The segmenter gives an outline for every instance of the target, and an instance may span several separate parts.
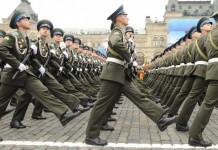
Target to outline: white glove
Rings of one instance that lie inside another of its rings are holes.
[[[20,72],[22,72],[27,69],[25,65],[22,63],[21,63],[18,68]]]
[[[71,72],[74,70],[72,67]]]
[[[63,51],[63,53],[66,58],[67,60],[68,58],[68,53],[65,51]]]
[[[42,65],[39,69],[39,71],[43,76],[45,72],[46,71],[44,67]]]
[[[50,52],[55,55],[56,54],[56,50],[55,49],[51,49]]]
[[[77,68],[77,71],[80,71],[80,68]]]
[[[63,71],[63,67],[60,67],[59,70],[61,73]]]
[[[37,48],[38,50],[37,45],[36,47],[33,43],[31,46],[32,51],[33,49],[33,54],[36,55],[37,53]]]
[[[133,39],[131,38],[129,38],[128,42],[134,43]]]
[[[82,72],[82,68],[80,68],[80,72]]]

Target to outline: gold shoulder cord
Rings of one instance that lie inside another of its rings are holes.
[[[218,50],[218,46],[213,42],[212,38],[212,34],[213,33],[209,32],[209,39],[212,45],[215,50]]]
[[[195,43],[196,46],[198,51],[203,58],[204,60],[208,61],[208,59],[206,55],[202,52],[198,44],[198,40],[196,40]]]

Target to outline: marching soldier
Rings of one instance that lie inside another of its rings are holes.
[[[36,50],[36,52],[35,57],[36,57],[38,61],[37,63],[33,63],[30,65],[34,66],[30,68],[31,70],[41,81],[49,90],[53,95],[59,99],[64,103],[73,111],[75,115],[79,115],[80,111],[76,112],[74,110],[78,105],[80,101],[73,95],[68,92],[51,74],[47,71],[49,66],[49,62],[54,56],[50,53],[50,49],[47,42],[47,37],[50,36],[50,33],[53,29],[53,24],[48,20],[42,20],[38,22],[37,27],[39,34],[39,36],[35,44],[31,46],[32,48]],[[26,93],[21,96],[22,97],[20,101],[18,103],[12,119],[11,124],[10,124],[12,128],[22,128],[25,126],[18,126],[20,125],[16,122],[21,122],[24,118],[27,109],[30,102],[33,97],[29,94]],[[32,118],[35,119],[40,120],[47,119],[43,116],[42,115],[42,111],[44,107],[37,99],[34,104],[35,106],[32,114]],[[38,62],[41,66],[39,70],[41,70],[42,71],[38,71]]]
[[[26,32],[30,29],[30,23],[29,18],[23,13],[19,11],[15,11],[15,12],[11,19],[10,24],[11,29],[18,29],[14,32],[10,33],[6,35],[4,39],[0,44],[0,58],[7,63],[4,68],[2,72],[0,92],[0,118],[1,118],[9,102],[9,98],[20,88],[22,88],[28,93],[29,93],[35,97],[44,105],[52,111],[59,119],[62,125],[64,126],[68,123],[75,118],[75,114],[71,113],[66,114],[68,110],[67,106],[51,94],[47,88],[43,85],[29,69],[30,62],[35,60],[33,55],[34,51],[30,47],[30,42]],[[22,124],[21,121],[17,123]]]
[[[193,146],[198,146],[207,147],[212,145],[212,143],[207,141],[204,141],[202,134],[205,128],[208,123],[213,110],[218,101],[217,93],[218,85],[217,71],[218,65],[218,60],[217,62],[218,56],[218,41],[217,37],[218,31],[218,11],[216,11],[211,17],[215,20],[216,24],[214,28],[211,32],[208,33],[208,36],[205,42],[206,46],[206,52],[208,60],[208,64],[206,72],[206,81],[208,82],[208,86],[205,97],[197,113],[189,131],[189,138],[188,143]]]
[[[60,46],[61,41],[62,43],[64,33],[62,29],[58,28],[56,28],[52,31],[51,36],[52,38],[54,43],[50,44],[50,45],[52,48],[52,50],[50,51],[54,56],[49,63],[49,71],[57,80],[60,84],[62,84],[65,89],[70,93],[77,97],[78,97],[79,102],[84,106],[78,105],[78,108],[73,109],[76,111],[80,110],[82,112],[88,111],[90,108],[90,107],[85,105],[88,99],[89,98],[82,93],[75,89],[75,88],[72,84],[69,79],[70,76],[68,71],[65,66],[66,62],[67,64],[68,54],[67,52],[62,50]]]
[[[86,136],[85,143],[92,145],[100,145],[102,146],[107,145],[107,141],[103,140],[99,137],[101,125],[103,120],[102,119],[105,115],[108,110],[116,101],[117,96],[123,93],[128,98],[145,114],[156,123],[161,131],[163,131],[171,124],[175,121],[176,117],[168,118],[162,115],[166,112],[161,107],[149,99],[144,96],[141,91],[136,88],[131,80],[126,78],[124,73],[125,67],[125,62],[129,64],[131,55],[128,49],[127,44],[124,33],[125,33],[125,29],[128,24],[128,20],[127,15],[124,11],[121,5],[112,15],[108,17],[108,20],[112,20],[114,22],[115,26],[111,33],[109,37],[109,51],[106,64],[105,64],[101,74],[101,87],[99,91],[98,99],[95,104],[92,110],[88,124],[86,132]]]
[[[191,89],[184,102],[184,104],[181,111],[180,112],[178,117],[177,120],[176,128],[181,130],[185,128],[187,132],[188,127],[187,125],[193,111],[197,103],[197,102],[201,101],[200,96],[204,93],[205,89],[207,86],[205,79],[207,66],[208,64],[208,58],[207,58],[205,42],[208,36],[208,34],[212,29],[213,28],[212,23],[208,17],[203,17],[198,21],[197,26],[197,31],[202,35],[195,41],[195,45],[193,46],[192,53],[194,57],[195,66],[193,72],[194,81]]]

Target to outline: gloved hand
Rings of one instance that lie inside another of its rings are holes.
[[[37,49],[38,49],[36,45],[33,44],[30,46],[32,50],[34,55],[38,54],[37,53]]]
[[[56,54],[56,50],[55,49],[51,49],[50,52],[55,55]]]
[[[42,66],[39,68],[39,73],[40,71],[41,75],[44,75],[45,71],[46,71],[44,67]]]
[[[59,69],[60,73],[61,72],[63,71],[63,67],[61,66]]]
[[[68,53],[65,51],[63,51],[64,56],[67,60],[68,58]]]
[[[18,68],[20,72],[22,72],[27,69],[25,65],[22,63],[21,63]]]

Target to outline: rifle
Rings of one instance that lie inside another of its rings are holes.
[[[45,69],[46,67],[47,66],[49,61],[52,56],[52,53],[50,51],[48,57],[43,66]],[[41,72],[38,77],[38,79],[40,79],[42,75]],[[46,43],[46,46],[49,50],[48,44],[49,43]]]
[[[61,66],[63,66],[64,60],[65,59],[63,54],[62,59],[60,65]],[[61,71],[58,71],[56,76],[58,77],[60,75]]]
[[[28,60],[31,54],[30,49],[27,55],[26,55],[22,62],[22,64],[24,64],[25,66],[25,64]],[[14,80],[19,72],[21,71],[17,70],[15,74],[13,75],[12,79]]]

